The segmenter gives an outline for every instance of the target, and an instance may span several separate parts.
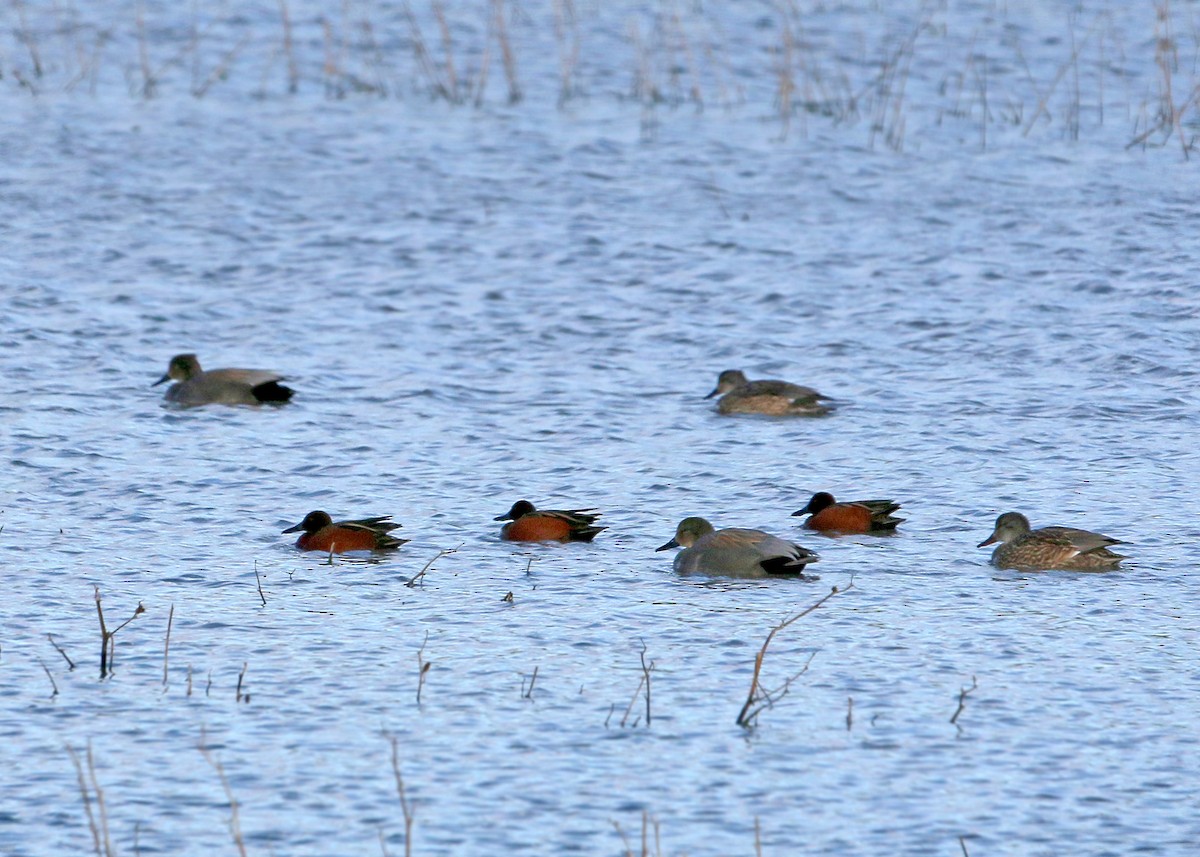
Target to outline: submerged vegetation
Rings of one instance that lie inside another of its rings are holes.
[[[902,150],[915,129],[947,129],[964,141],[986,149],[998,129],[1076,139],[1086,133],[1115,126],[1128,146],[1179,145],[1186,157],[1195,143],[1200,23],[1187,5],[1084,3],[998,3],[960,11],[932,2],[828,4],[814,0],[729,5],[673,0],[603,4],[578,0],[469,0],[345,0],[337,5],[288,0],[250,6],[190,4],[186,10],[135,0],[79,6],[71,2],[37,6],[10,0],[0,12],[0,91],[43,97],[56,93],[125,91],[132,98],[211,97],[223,91],[257,99],[318,93],[327,98],[430,99],[452,105],[551,103],[563,108],[604,99],[637,106],[651,125],[666,108],[735,111],[774,122],[781,137],[808,133],[817,122],[865,129],[867,145]]]

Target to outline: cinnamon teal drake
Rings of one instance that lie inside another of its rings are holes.
[[[520,541],[553,541],[566,542],[571,541],[590,542],[607,527],[594,525],[599,515],[594,509],[572,510],[539,510],[528,500],[518,500],[506,514],[495,517],[495,521],[511,521],[502,527],[500,535],[501,540]]]
[[[903,520],[892,515],[901,505],[891,500],[864,500],[838,503],[828,491],[815,493],[805,507],[793,513],[793,516],[811,515],[804,523],[805,528],[827,532],[854,533],[873,533],[892,532]]]
[[[685,548],[675,556],[673,567],[676,572],[738,577],[757,577],[790,576],[810,580],[819,579],[814,575],[804,575],[805,566],[820,559],[817,554],[801,546],[755,529],[731,528],[716,530],[709,521],[700,517],[687,517],[678,524],[674,538],[655,550],[662,551],[677,547]]]
[[[291,389],[279,383],[284,378],[277,373],[265,370],[232,369],[203,370],[195,354],[181,354],[171,358],[167,371],[153,386],[172,380],[177,382],[167,389],[164,399],[183,407],[193,407],[207,404],[246,405],[287,402],[295,392]]]
[[[1028,519],[1020,513],[1010,512],[998,516],[992,535],[977,545],[981,547],[1000,542],[992,556],[992,563],[998,567],[1025,570],[1055,570],[1100,571],[1115,569],[1124,557],[1109,550],[1109,546],[1122,542],[1106,535],[1074,528],[1054,526],[1032,530]]]
[[[311,511],[300,523],[281,531],[285,533],[303,531],[295,546],[301,550],[340,553],[352,551],[380,551],[394,549],[409,541],[388,534],[401,526],[386,515],[361,519],[334,522],[329,514],[323,511]]]
[[[749,381],[741,370],[727,370],[720,373],[716,388],[704,398],[722,397],[717,402],[717,409],[720,414],[753,413],[780,416],[820,416],[830,413],[832,407],[820,401],[829,398],[811,388],[777,380],[763,380]]]

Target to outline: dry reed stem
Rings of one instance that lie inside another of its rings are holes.
[[[51,644],[67,662],[70,670],[74,669],[75,665],[62,647],[58,645],[56,641],[53,638],[52,634],[47,633],[47,637]]]
[[[811,654],[803,669],[785,681],[783,685],[774,691],[765,690],[760,683],[760,675],[767,649],[776,634],[800,619],[815,611],[835,596],[854,588],[853,578],[845,588],[833,587],[829,593],[804,610],[783,621],[771,629],[755,658],[755,664],[750,688],[745,702],[735,722],[745,728],[751,728],[754,720],[764,707],[768,707],[788,692],[789,684],[805,672],[815,653]]]
[[[492,0],[493,16],[497,39],[500,47],[502,63],[508,87],[508,101],[510,105],[519,103],[524,96],[518,79],[515,58],[508,35],[504,12],[503,0]]]
[[[91,743],[88,741],[86,757],[89,777],[99,816],[99,824],[103,836],[104,850],[106,857],[112,857],[115,853],[111,840],[104,792],[98,783]]]
[[[957,720],[965,708],[965,702],[968,695],[972,692],[977,689],[977,681],[975,676],[973,676],[971,686],[962,688],[960,690],[957,709],[949,720],[950,724],[956,724]]]
[[[239,804],[233,793],[227,777],[221,763],[211,752],[206,744],[206,733],[202,727],[201,738],[198,748],[203,757],[214,769],[218,776],[230,807],[229,829],[240,857],[246,857],[246,850],[240,824]]]
[[[790,20],[785,14],[781,29],[777,74],[776,99],[782,127],[780,135],[780,141],[786,140],[789,133],[793,106],[792,97],[796,89],[795,79],[792,75],[793,55],[795,43]]]
[[[59,693],[56,682],[48,668],[40,657],[37,658],[39,663],[43,668],[48,678],[51,682],[53,691],[50,699],[56,698]]]
[[[458,79],[454,64],[453,51],[453,44],[449,26],[442,6],[439,0],[431,0],[431,8],[439,29],[441,37],[444,57],[444,65],[446,76],[447,90],[454,97],[450,100],[457,100],[457,94],[459,90]]]
[[[173,622],[174,605],[172,603],[169,613],[164,645],[163,676],[162,681],[164,692],[167,687],[168,683],[168,663],[170,638]]]
[[[154,97],[156,82],[151,71],[146,33],[144,0],[138,0],[136,12],[136,24],[138,47],[139,66],[142,74],[142,96],[147,99]]]
[[[407,798],[399,761],[398,746],[398,740],[396,736],[390,734],[389,738],[392,750],[391,761],[399,800],[404,818],[405,834],[405,857],[411,857],[412,849],[412,832],[414,820],[413,810]]]
[[[553,0],[553,7],[555,23],[554,29],[559,54],[560,90],[557,106],[562,107],[574,92],[573,82],[580,55],[580,45],[578,23],[573,0]],[[568,34],[570,43],[568,48]]]
[[[525,678],[523,675],[521,688],[522,692],[522,698],[531,699],[531,696],[538,673],[538,666],[535,665],[534,671],[529,679],[528,688],[526,688]]]
[[[298,90],[298,82],[299,76],[298,67],[295,55],[291,20],[287,0],[279,0],[281,19],[283,30],[283,48],[286,60],[287,69],[288,89],[289,94],[295,94]]]
[[[250,693],[242,694],[242,688],[244,679],[248,666],[248,662],[244,662],[237,681],[235,693],[235,701],[249,703],[250,701]]]
[[[34,77],[40,79],[43,75],[43,67],[41,61],[40,52],[34,31],[28,25],[25,13],[25,7],[22,0],[12,0],[13,6],[17,12],[20,29],[20,40],[24,42],[33,66]]]
[[[408,3],[404,2],[403,10],[409,24],[414,54],[419,70],[427,81],[430,88],[435,96],[440,96],[450,103],[454,101],[453,95],[442,82],[428,49],[420,26]]]
[[[418,706],[420,705],[422,692],[426,676],[431,667],[431,662],[423,660],[423,654],[429,635],[426,631],[423,642],[417,653],[418,667],[418,685],[416,699]]]
[[[1096,20],[1081,41],[1076,45],[1072,36],[1072,50],[1068,60],[1061,64],[1054,78],[1047,89],[1041,96],[1033,112],[1022,131],[1022,136],[1027,136],[1038,118],[1044,113],[1049,117],[1047,106],[1050,98],[1056,90],[1058,85],[1066,75],[1077,63],[1079,53],[1099,26]]]
[[[257,562],[255,559],[254,564],[254,569],[256,576],[257,589],[263,606],[265,607],[267,603],[262,586],[261,578],[257,566]]]
[[[99,857],[112,853],[109,849],[102,850],[102,839],[101,832],[91,805],[92,799],[84,772],[83,766],[75,750],[68,744],[66,748],[76,770],[78,783],[84,807],[89,829],[92,835],[95,854]],[[103,842],[106,843],[110,840],[106,829],[103,835]],[[89,739],[88,746],[88,757],[90,766],[92,758]],[[94,770],[93,768],[93,783],[95,783]]]
[[[235,58],[249,41],[249,34],[244,34],[234,46],[224,54],[220,61],[209,74],[202,84],[198,86],[193,85],[192,95],[197,98],[203,98],[211,86],[219,80],[225,80],[228,76],[230,68]]]

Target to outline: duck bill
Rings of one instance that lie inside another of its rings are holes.
[[[169,373],[163,375],[160,379],[154,382],[151,386],[157,386],[170,380]]]
[[[673,548],[676,548],[680,546],[677,540],[673,538],[669,541],[661,546],[657,548],[655,552],[659,552]]]
[[[801,509],[795,512],[793,512],[791,516],[802,516],[811,513],[811,503]]]
[[[710,399],[718,395],[720,391],[719,385],[717,388],[713,388],[715,389],[703,398]]]
[[[979,548],[990,545],[998,541],[998,536],[994,533],[983,541],[978,544],[976,548]]]
[[[304,528],[303,521],[302,523],[297,524],[282,531],[284,534],[302,531]]]
[[[502,521],[513,520],[512,512],[509,512],[496,517],[492,520],[497,521]]]

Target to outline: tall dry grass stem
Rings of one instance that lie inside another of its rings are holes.
[[[66,748],[77,773],[77,779],[89,828],[92,835],[94,851],[97,857],[114,857],[115,852],[113,848],[109,831],[106,807],[103,792],[97,778],[90,739],[86,749],[87,775],[85,776],[84,766],[75,750],[68,744]],[[96,808],[91,807],[94,801]]]
[[[287,72],[287,90],[289,94],[295,94],[298,90],[299,73],[294,44],[291,18],[287,0],[279,0],[281,22],[283,31],[282,40],[283,52],[285,57]]]
[[[404,820],[405,836],[405,857],[411,857],[412,851],[412,833],[414,821],[414,813],[413,808],[408,800],[399,761],[398,738],[391,734],[389,738],[391,745],[391,761],[398,797],[401,807]]]
[[[560,84],[558,102],[560,109],[573,96],[575,89],[574,80],[580,57],[580,43],[578,21],[573,0],[553,0],[554,29],[558,50]]]
[[[524,96],[518,79],[515,56],[509,39],[503,0],[492,0],[493,20],[496,38],[499,44],[502,62],[508,87],[508,103],[512,105],[520,102]]]
[[[246,857],[246,849],[240,823],[240,808],[237,800],[233,793],[222,764],[212,753],[206,742],[206,732],[202,729],[198,748],[205,761],[216,771],[230,807],[229,830],[240,857]]]
[[[30,57],[34,78],[41,79],[43,75],[43,69],[39,47],[35,31],[29,26],[26,16],[24,0],[12,0],[12,4],[17,13],[19,27],[18,38],[23,42]]]

